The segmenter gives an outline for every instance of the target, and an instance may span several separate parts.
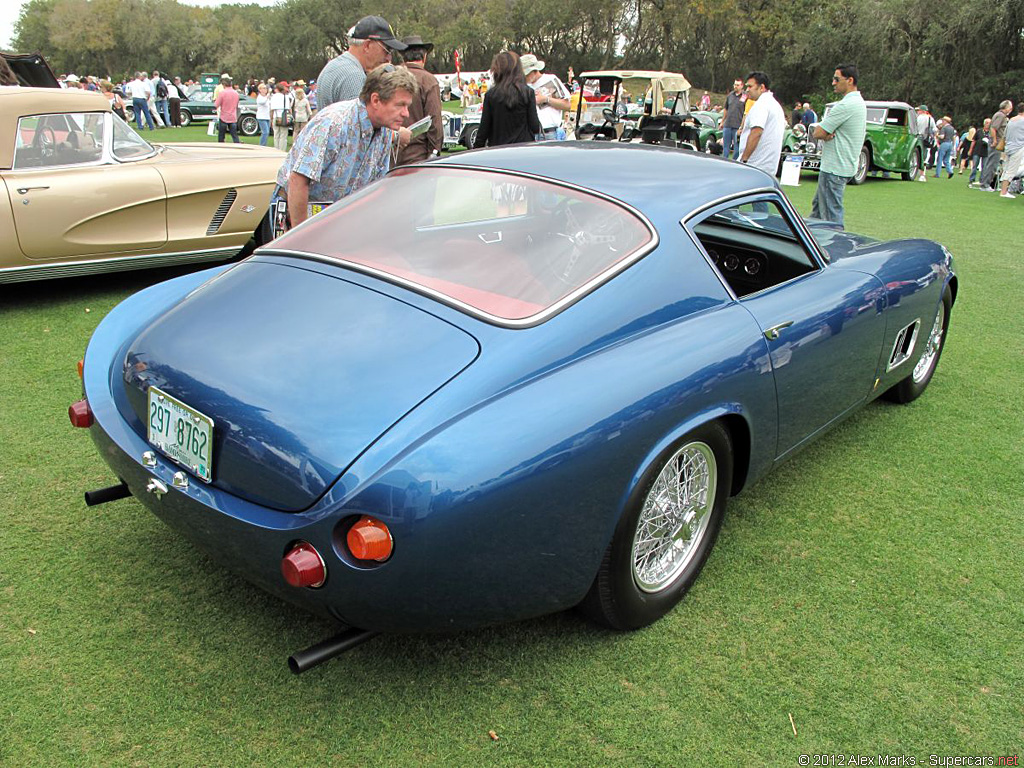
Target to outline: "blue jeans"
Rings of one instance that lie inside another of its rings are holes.
[[[935,172],[935,177],[940,178],[941,170],[945,167],[949,175],[953,176],[952,153],[953,144],[950,140],[939,144]]]
[[[169,101],[166,99],[161,100],[157,99],[155,103],[156,108],[162,117],[164,122],[165,126],[170,127],[172,124],[169,109]]]
[[[230,134],[234,143],[240,143],[239,136],[237,130],[237,122],[227,123],[221,120],[218,120],[218,142],[223,143],[225,139],[226,132]]]
[[[844,213],[843,200],[845,188],[850,179],[823,171],[819,173],[817,190],[812,205],[812,217],[839,224],[840,228],[844,226]]]
[[[980,176],[985,158],[977,155],[971,155],[971,169],[969,179],[969,183],[974,184],[976,176]]]
[[[262,146],[266,146],[268,142],[268,137],[270,133],[271,124],[269,119],[257,119],[260,131],[260,140],[259,144]]]
[[[149,130],[154,131],[155,127],[153,119],[146,99],[135,97],[132,100],[136,123],[138,130],[143,130],[142,117],[144,115],[148,125]]]
[[[723,157],[727,158],[738,159],[739,153],[738,128],[723,127]]]

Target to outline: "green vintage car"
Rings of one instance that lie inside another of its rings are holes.
[[[187,98],[181,100],[180,105],[182,126],[186,127],[195,122],[208,122],[216,119],[216,108],[213,102],[213,94],[199,90],[193,90]],[[240,135],[249,136],[256,136],[259,132],[259,126],[256,117],[256,100],[242,95],[238,107],[238,127]],[[134,120],[134,112],[130,100],[126,100],[125,108],[129,122]]]
[[[922,165],[924,151],[918,133],[916,111],[909,104],[902,102],[878,101],[866,101],[867,115],[867,129],[855,176],[851,180],[851,184],[862,184],[869,172],[900,173],[903,180],[915,180]],[[802,169],[816,171],[820,168],[822,142],[808,137],[801,145],[783,155],[798,154],[803,156]],[[823,116],[827,116],[832,106],[831,102],[826,107]]]

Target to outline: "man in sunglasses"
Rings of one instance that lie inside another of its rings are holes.
[[[833,104],[827,115],[813,129],[813,139],[824,141],[817,189],[812,206],[812,217],[836,223],[843,227],[844,213],[843,202],[845,186],[856,173],[857,165],[866,134],[866,106],[857,86],[858,72],[854,64],[841,64],[837,68],[832,79],[834,91],[842,98]]]
[[[392,51],[404,51],[407,46],[396,38],[388,22],[378,16],[368,16],[359,20],[348,34],[348,50],[327,63],[317,79],[318,108],[322,109],[332,103],[358,98],[367,73],[379,66],[391,61]]]

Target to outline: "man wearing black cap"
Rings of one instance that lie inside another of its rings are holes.
[[[423,161],[439,154],[442,147],[442,126],[440,88],[436,77],[425,69],[426,57],[433,47],[432,43],[424,42],[419,35],[404,37],[401,42],[407,46],[401,54],[407,68],[416,79],[419,86],[419,91],[409,108],[409,113],[404,123],[405,127],[410,126],[428,115],[432,120],[430,128],[426,132],[411,139],[398,156],[397,164],[401,165]]]
[[[348,50],[327,63],[317,79],[318,108],[322,109],[335,102],[350,100],[358,97],[366,77],[366,73],[391,60],[391,51],[405,51],[406,45],[395,38],[393,31],[388,23],[380,16],[368,16],[361,19],[348,33]]]

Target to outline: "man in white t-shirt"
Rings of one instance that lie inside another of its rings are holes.
[[[534,90],[542,133],[536,137],[538,141],[559,139],[558,132],[561,128],[563,112],[569,111],[571,94],[557,76],[543,73],[545,63],[532,54],[526,54],[520,57],[520,62],[526,81]]]
[[[748,99],[753,100],[754,104],[745,117],[740,142],[740,161],[761,169],[773,176],[777,173],[780,160],[786,122],[784,110],[769,89],[771,81],[765,72],[755,71],[747,75],[745,88]]]
[[[151,93],[149,83],[146,79],[146,72],[136,72],[136,78],[128,84],[128,89],[132,99],[133,110],[137,126],[140,131],[144,129],[142,118],[145,117],[149,130],[155,130],[153,119],[148,103]]]

